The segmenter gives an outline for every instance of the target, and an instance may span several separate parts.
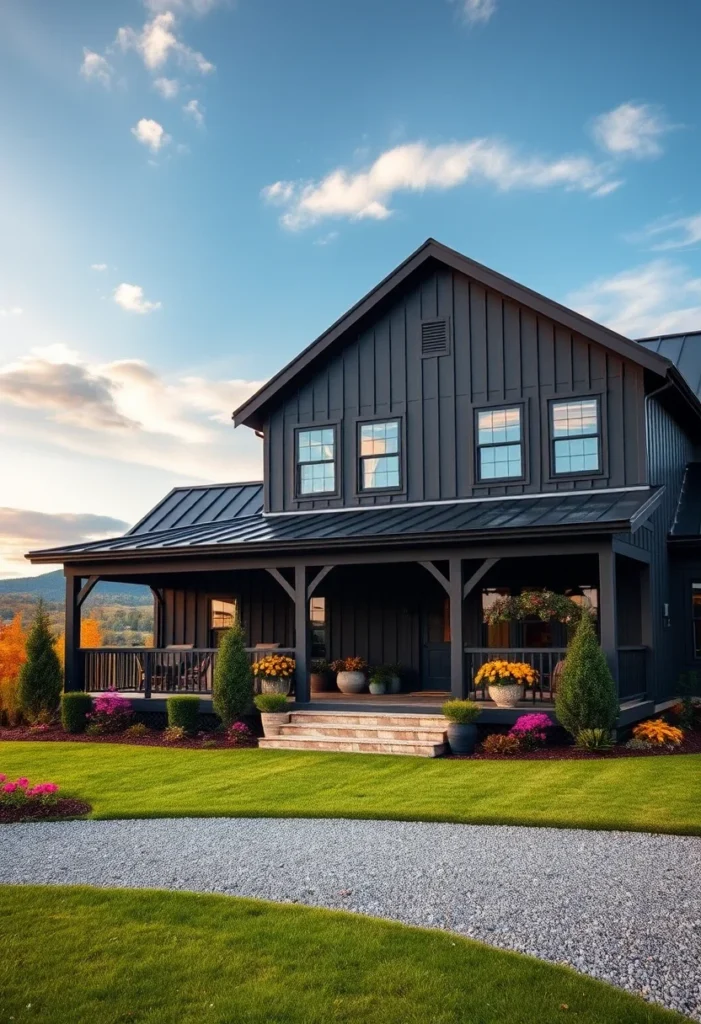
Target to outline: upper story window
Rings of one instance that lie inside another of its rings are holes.
[[[477,412],[477,458],[478,476],[480,481],[507,478],[520,478],[524,475],[523,463],[522,416],[520,406],[482,410]]]
[[[336,489],[336,453],[335,430],[332,426],[319,429],[301,430],[297,432],[297,476],[298,494],[303,495],[313,495],[333,493]]]
[[[359,477],[361,490],[379,490],[396,489],[401,486],[400,453],[400,420],[381,421],[359,424]]]
[[[596,473],[601,469],[599,418],[599,406],[596,398],[581,400],[571,400],[551,403],[552,416],[551,425],[553,471],[556,474]]]

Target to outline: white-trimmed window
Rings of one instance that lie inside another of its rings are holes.
[[[361,490],[395,490],[401,488],[400,420],[395,419],[359,424],[359,477]]]
[[[336,491],[336,444],[334,427],[326,427],[318,429],[302,429],[297,432],[296,444],[297,454],[297,489],[300,496],[310,496],[333,493]]]
[[[557,475],[570,475],[580,473],[598,473],[601,468],[601,455],[599,409],[599,404],[596,398],[551,402],[551,427],[553,472]]]
[[[520,406],[478,410],[476,416],[477,450],[477,468],[479,481],[522,478],[524,472],[522,411]]]

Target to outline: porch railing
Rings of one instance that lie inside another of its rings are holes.
[[[481,665],[493,660],[523,661],[534,667],[539,672],[539,680],[536,686],[526,688],[525,699],[534,703],[541,701],[552,701],[554,694],[552,683],[553,672],[558,662],[564,660],[567,649],[551,648],[547,649],[507,648],[500,649],[488,648],[465,648],[465,671],[469,686],[469,695],[471,699],[484,701],[489,699],[486,685],[474,686],[474,678]]]
[[[112,689],[127,692],[142,693],[147,699],[153,695],[180,693],[211,693],[218,650],[214,648],[192,648],[184,649],[162,648],[130,648],[111,647],[105,648],[81,649],[83,688],[89,692],[100,692]],[[270,649],[246,648],[251,664],[270,653]],[[275,648],[275,653],[294,655],[294,650],[289,648]]]

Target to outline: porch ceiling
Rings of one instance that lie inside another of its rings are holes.
[[[655,508],[662,491],[654,487],[622,490],[593,490],[543,497],[518,496],[457,502],[349,510],[326,510],[322,513],[266,516],[259,514],[224,522],[214,522],[121,537],[65,547],[31,552],[28,556],[33,562],[75,562],[96,557],[112,559],[147,555],[224,553],[228,555],[259,550],[269,553],[298,549],[377,547],[383,545],[414,545],[419,541],[452,541],[468,543],[485,539],[549,536],[555,534],[608,534],[636,529]]]

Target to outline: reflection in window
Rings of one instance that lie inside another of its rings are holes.
[[[554,471],[559,474],[567,474],[600,471],[600,455],[598,405],[596,399],[577,401],[556,402],[552,404],[552,428]]]
[[[311,658],[325,659],[327,655],[326,620],[326,598],[322,597],[314,597],[310,599],[309,610],[311,640],[310,644],[311,648]]]
[[[297,438],[298,491],[301,495],[331,493],[336,490],[335,452],[335,436],[334,427],[319,429],[298,431]]]
[[[360,466],[360,485],[362,490],[374,490],[400,488],[400,453],[399,420],[388,421],[361,424],[359,440]]]
[[[522,430],[520,407],[505,408],[479,411],[477,417],[478,472],[480,481],[503,478],[518,478],[523,476]]]
[[[694,657],[701,660],[701,583],[692,583],[692,613],[693,629],[694,651]]]
[[[222,600],[224,599],[212,599],[210,603],[210,628],[212,636],[212,642],[213,646],[218,647],[223,633],[234,625],[238,618],[238,604],[236,599]]]

